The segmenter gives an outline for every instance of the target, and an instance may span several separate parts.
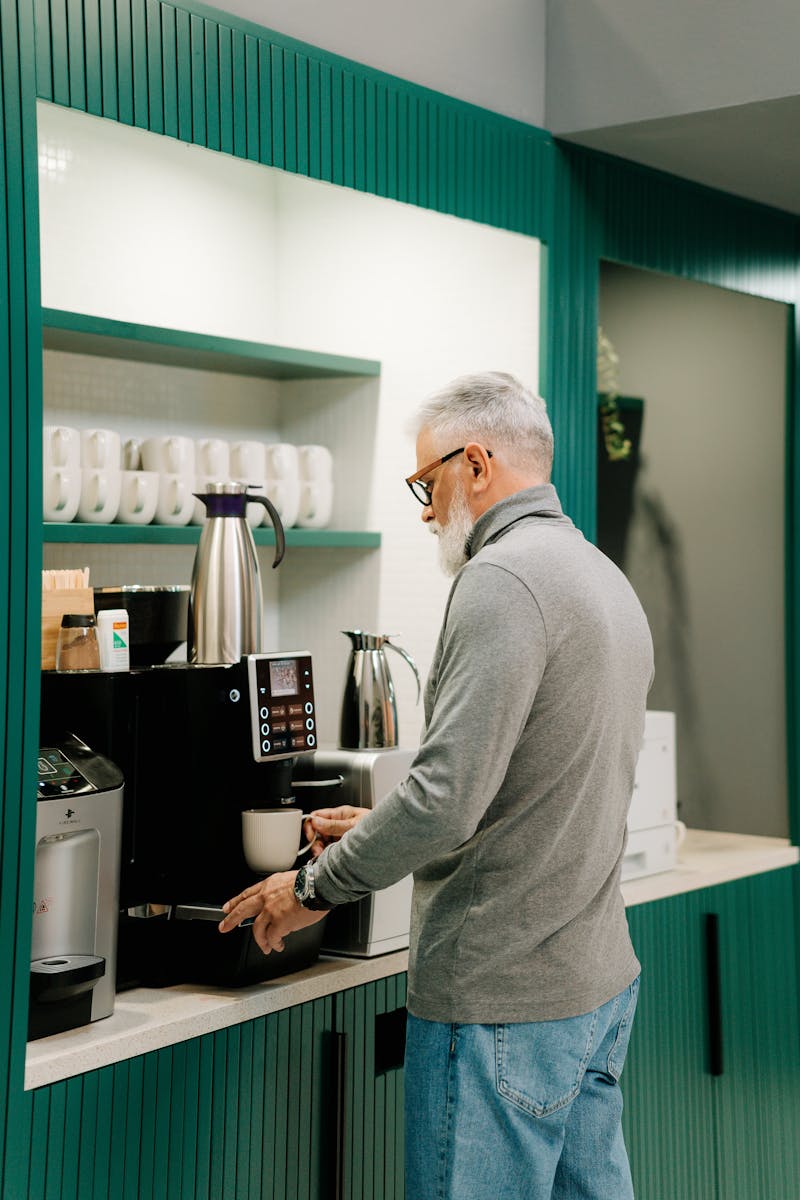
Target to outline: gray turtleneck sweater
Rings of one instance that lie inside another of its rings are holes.
[[[494,1023],[558,1019],[587,1012],[613,997],[634,979],[640,968],[630,941],[619,883],[627,816],[653,668],[652,644],[645,615],[625,576],[563,514],[554,488],[548,484],[521,491],[495,505],[477,520],[468,543],[469,560],[454,580],[426,688],[424,736],[407,778],[338,843],[325,850],[315,870],[320,896],[338,905],[384,887],[413,872],[414,884],[407,1007],[418,1017],[441,1022]]]

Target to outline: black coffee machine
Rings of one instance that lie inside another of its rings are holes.
[[[263,956],[247,927],[221,936],[217,928],[222,903],[258,879],[246,864],[242,848],[241,811],[297,804],[291,776],[298,757],[316,748],[316,718],[311,658],[305,651],[248,655],[233,665],[166,664],[126,672],[42,673],[42,737],[53,737],[72,731],[120,766],[125,779],[122,842],[117,987],[162,986],[185,981],[239,987],[308,967],[318,956],[326,920],[288,936],[284,952]]]

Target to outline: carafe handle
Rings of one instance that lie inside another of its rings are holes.
[[[396,645],[389,640],[389,635],[386,634],[384,644],[402,656],[412,669],[416,679],[418,691],[417,702],[418,704],[421,696],[421,685],[420,678],[416,664],[410,654],[402,648]]]
[[[246,503],[261,503],[267,510],[275,532],[276,548],[275,556],[272,565],[273,569],[279,565],[285,555],[285,536],[283,526],[278,513],[271,501],[265,496],[261,494],[252,495],[248,493],[246,499]]]

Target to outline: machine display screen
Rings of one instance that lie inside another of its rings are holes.
[[[269,662],[270,687],[272,698],[299,694],[298,673],[298,664],[297,659],[287,659],[273,660]]]
[[[289,757],[315,750],[317,743],[317,733],[311,657],[307,652],[288,653],[284,651],[273,655],[265,654],[249,655],[248,663],[254,761],[262,762]]]

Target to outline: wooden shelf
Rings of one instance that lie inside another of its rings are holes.
[[[375,377],[380,374],[380,361],[368,360],[131,323],[43,307],[43,347],[47,349],[134,361],[283,380],[362,376]]]
[[[44,523],[43,543],[99,544],[103,543],[112,544],[189,545],[198,543],[202,527],[195,525],[182,526],[70,523],[54,523]],[[292,528],[285,531],[287,547],[346,547],[367,549],[378,548],[381,544],[381,534],[373,531]],[[271,546],[275,544],[273,529],[259,527],[252,530],[256,545]]]

